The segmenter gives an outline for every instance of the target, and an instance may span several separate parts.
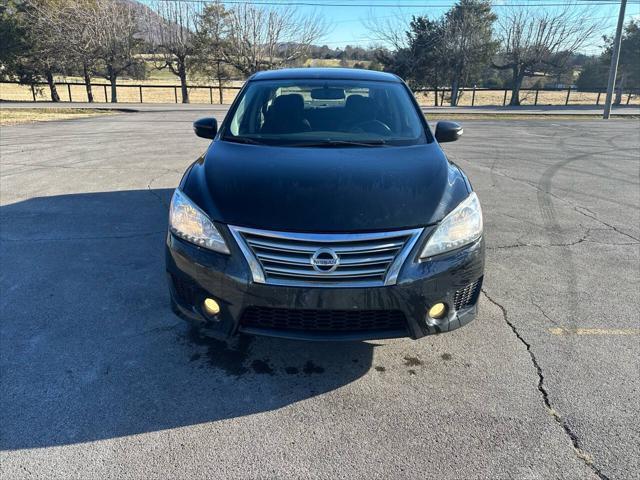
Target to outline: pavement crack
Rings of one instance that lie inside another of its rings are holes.
[[[640,243],[640,239],[632,235],[622,231],[616,227],[610,224],[605,222],[597,217],[592,211],[584,207],[580,206],[574,206],[574,210],[579,213],[592,219],[603,225],[608,227],[612,230],[619,234],[627,237]]]
[[[585,243],[591,243],[601,245],[619,246],[640,245],[640,241],[623,243],[603,242],[588,239],[593,228],[588,228],[580,239],[569,242],[565,242],[541,244],[518,242],[513,244],[493,246],[487,246],[486,249],[491,250],[514,249],[519,248],[541,248],[564,247],[569,247]],[[623,232],[618,231],[613,226],[608,230],[610,230],[634,239],[635,238]]]
[[[546,408],[555,421],[562,427],[565,433],[570,440],[577,457],[601,480],[610,480],[598,467],[594,465],[591,455],[580,447],[579,439],[568,424],[564,420],[560,414],[553,406],[550,400],[548,391],[544,383],[545,379],[544,374],[530,343],[526,341],[517,328],[509,319],[506,308],[488,295],[483,287],[482,292],[488,301],[501,310],[503,318],[516,337],[525,347],[529,355],[536,372],[538,378],[537,389],[541,395]]]
[[[485,247],[489,250],[507,249],[529,247],[539,248],[562,247],[568,247],[577,245],[583,242],[587,241],[589,235],[592,229],[587,229],[583,235],[579,239],[569,242],[556,243],[542,244],[518,243],[507,245],[498,246],[492,247]]]
[[[556,199],[570,207],[575,211],[603,225],[608,227],[619,234],[640,242],[640,238],[635,237],[604,221],[597,217],[591,210],[568,199],[560,196],[550,191],[540,188],[540,186],[527,180],[509,175],[501,171],[490,169],[492,174],[508,179],[512,181],[526,185],[536,190],[544,195],[548,195]]]
[[[160,178],[168,173],[169,172],[164,172],[154,177],[149,181],[147,185],[147,189],[152,196],[156,197],[165,208],[167,211],[169,208],[169,206],[163,197],[157,193],[153,188],[152,190],[152,184]]]
[[[560,324],[557,322],[546,313],[542,307],[532,300],[531,299],[530,303],[539,310],[542,315],[550,322],[554,325],[560,327]],[[486,297],[486,292],[485,295]]]

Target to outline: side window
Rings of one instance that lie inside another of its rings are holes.
[[[247,104],[249,100],[249,95],[245,95],[238,106],[236,112],[230,125],[230,130],[233,135],[236,136],[240,134],[240,128],[241,124],[246,124],[246,121],[244,121],[245,114],[247,109]]]

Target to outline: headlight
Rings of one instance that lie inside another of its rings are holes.
[[[169,219],[169,227],[171,232],[177,236],[197,245],[220,253],[229,254],[230,252],[222,236],[207,215],[198,208],[180,189],[176,189],[171,200]]]
[[[462,247],[475,241],[481,237],[483,230],[483,221],[480,203],[476,194],[473,192],[444,218],[430,237],[425,246],[420,256],[421,259],[431,257],[452,250]]]

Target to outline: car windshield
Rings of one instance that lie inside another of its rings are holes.
[[[400,83],[375,81],[294,79],[267,81],[258,80],[250,82],[235,106],[222,134],[222,139],[228,141],[286,146],[366,146],[411,145],[427,142],[422,122],[406,87]]]

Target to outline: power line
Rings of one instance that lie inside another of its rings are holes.
[[[324,3],[317,0],[304,1],[302,0],[296,1],[296,0],[280,2],[269,0],[250,1],[242,0],[222,0],[218,3],[214,0],[159,0],[165,2],[205,4],[220,3],[225,4],[246,4],[258,6],[304,6],[327,7],[378,8],[450,8],[453,4],[416,4],[382,4],[360,3]],[[531,7],[559,7],[582,6],[595,6],[616,5],[619,3],[615,0],[597,0],[591,1],[585,0],[581,0],[576,2],[552,3],[505,3],[492,5],[492,8]],[[633,1],[629,4],[640,4],[640,1]]]
[[[367,17],[363,19],[362,17],[345,20],[332,21],[331,24],[333,25],[337,24],[356,23],[371,19],[372,20],[398,18],[403,19],[399,15],[391,15],[377,16]],[[584,20],[591,20],[610,19],[618,17],[618,13],[614,13],[606,16],[590,17],[580,17]],[[631,17],[635,15],[633,12],[628,12],[624,15],[627,17]]]

